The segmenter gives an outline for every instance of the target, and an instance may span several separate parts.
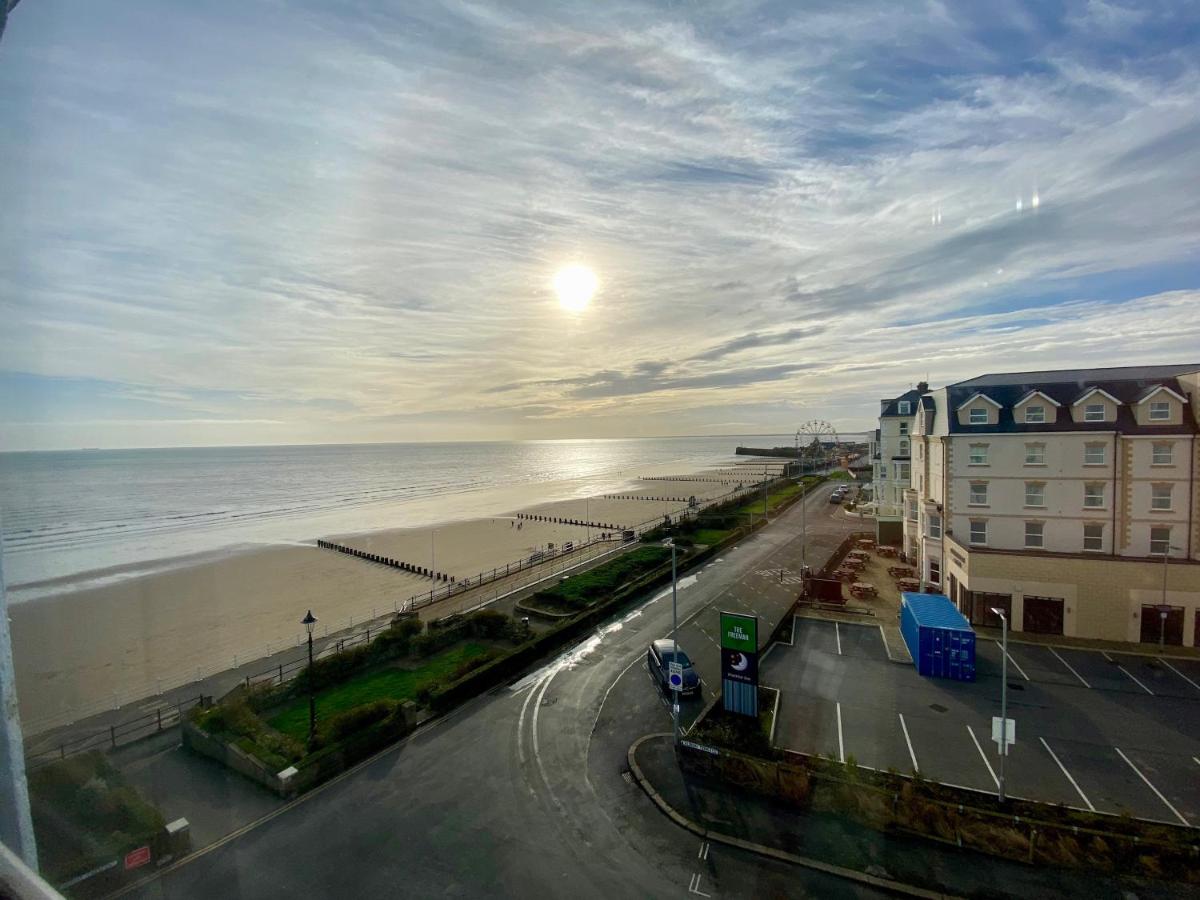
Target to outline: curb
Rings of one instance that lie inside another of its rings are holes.
[[[651,785],[636,760],[636,752],[642,744],[652,739],[673,737],[668,732],[643,735],[633,743],[627,752],[629,766],[635,780],[654,803],[671,821],[705,840],[727,845],[782,862],[803,867],[901,895],[929,900],[951,900],[954,896],[909,885],[904,883],[794,854],[708,829],[680,814]]]

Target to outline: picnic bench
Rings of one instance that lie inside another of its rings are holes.
[[[911,578],[916,574],[912,568],[904,566],[893,566],[888,568],[888,572],[891,577],[895,579],[902,579]]]
[[[897,580],[897,585],[900,590],[906,592],[914,592],[919,590],[920,586],[919,580],[915,578],[901,578]]]
[[[888,558],[894,558],[898,555],[899,551],[897,547],[889,545],[879,545],[876,549],[880,556]]]
[[[833,577],[841,581],[848,582],[853,582],[857,580],[858,575],[857,571],[852,568],[844,567],[836,569],[833,573]]]
[[[867,582],[855,582],[850,585],[851,594],[856,598],[863,599],[877,597],[878,593],[874,585]]]

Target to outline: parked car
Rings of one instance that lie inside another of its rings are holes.
[[[834,504],[839,504],[842,502],[844,495],[836,492],[831,494],[829,499],[829,503]]]
[[[647,661],[651,674],[655,676],[662,691],[668,692],[669,663],[674,659],[674,645],[672,639],[661,639],[652,642],[648,650]],[[697,694],[700,686],[699,678],[693,667],[690,659],[680,646],[678,653],[678,660],[682,665],[683,684],[681,694],[685,696]]]

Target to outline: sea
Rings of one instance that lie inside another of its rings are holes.
[[[54,593],[83,573],[124,577],[161,567],[179,559],[242,545],[302,542],[324,535],[433,524],[499,514],[535,504],[617,490],[644,474],[691,471],[733,462],[736,446],[791,446],[792,435],[729,436],[454,443],[416,443],[13,452],[0,454],[0,516],[4,577],[12,603]]]

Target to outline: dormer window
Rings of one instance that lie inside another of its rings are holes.
[[[1024,420],[1027,423],[1036,423],[1040,424],[1045,422],[1045,407],[1040,405],[1035,406],[1026,406]]]
[[[976,425],[988,423],[988,416],[987,409],[983,407],[974,407],[969,410],[969,424]]]
[[[1098,403],[1094,404],[1087,404],[1084,409],[1084,421],[1090,422],[1105,421],[1105,409],[1103,404]]]
[[[1151,401],[1149,405],[1149,419],[1152,421],[1168,421],[1171,417],[1170,401]]]
[[[903,415],[911,415],[911,401],[898,401],[898,414]]]

